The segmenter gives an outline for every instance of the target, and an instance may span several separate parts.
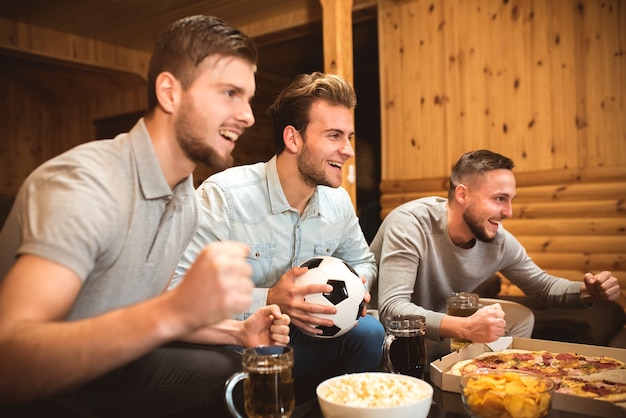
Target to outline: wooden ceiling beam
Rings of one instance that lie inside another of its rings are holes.
[[[20,22],[0,18],[0,49],[17,53],[26,54],[43,59],[50,59],[78,65],[84,65],[137,75],[145,81],[150,57],[150,53],[138,50],[122,47],[75,35],[30,25]]]
[[[274,11],[266,17],[256,15],[252,21],[240,20],[233,20],[232,22],[236,27],[255,39],[255,41],[259,47],[275,44],[319,32],[322,25],[322,8],[308,6],[306,7],[300,7],[293,10],[283,10],[278,12]],[[376,15],[377,0],[352,0],[352,22],[358,22],[372,18]]]

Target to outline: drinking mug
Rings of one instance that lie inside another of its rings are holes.
[[[447,296],[447,314],[453,316],[466,317],[471,315],[477,311],[479,307],[479,295],[475,293],[461,292],[456,292]],[[472,341],[458,338],[450,338],[450,349],[453,351],[459,350],[472,343]]]
[[[292,372],[294,361],[294,355],[292,347],[274,346],[258,346],[245,349],[242,358],[243,371],[237,373],[230,377],[225,386],[225,398],[229,410],[234,417],[244,418],[236,409],[233,399],[233,390],[240,381],[244,380],[244,398],[245,412],[249,418],[289,418],[295,409],[295,396]]]
[[[384,363],[388,371],[420,378],[422,378],[427,361],[425,341],[425,317],[420,315],[404,314],[406,315],[394,315],[389,317],[385,321],[386,336],[383,345],[383,355]]]

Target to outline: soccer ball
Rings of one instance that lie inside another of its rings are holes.
[[[296,285],[323,284],[327,283],[333,286],[333,291],[328,293],[317,293],[306,295],[304,299],[309,303],[323,305],[336,305],[337,311],[334,315],[324,314],[312,314],[321,318],[334,320],[334,325],[329,327],[309,325],[314,328],[321,329],[324,334],[310,334],[322,338],[335,338],[346,333],[356,325],[364,305],[365,288],[361,279],[354,269],[344,261],[338,258],[329,256],[316,256],[302,263],[300,267],[308,267],[308,271],[296,279]]]

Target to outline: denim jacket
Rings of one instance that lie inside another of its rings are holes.
[[[249,311],[243,314],[241,318],[245,318],[259,308],[266,305],[268,287],[272,287],[289,268],[298,266],[311,257],[319,255],[329,255],[343,259],[371,284],[376,275],[377,266],[361,229],[348,193],[344,188],[317,187],[302,215],[288,203],[281,187],[276,166],[276,156],[267,162],[234,167],[209,177],[196,191],[202,203],[200,226],[178,265],[171,288],[179,282],[201,249],[209,242],[231,240],[247,243],[250,249],[248,260],[253,269],[253,280],[256,286],[253,303]]]

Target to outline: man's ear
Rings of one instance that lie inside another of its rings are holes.
[[[283,140],[285,145],[285,149],[292,153],[296,153],[300,150],[301,144],[301,137],[293,125],[289,125],[284,128],[283,133]]]
[[[458,184],[455,189],[454,194],[456,200],[459,204],[464,206],[466,204],[468,197],[468,191],[467,187],[463,184]]]
[[[162,72],[157,76],[155,84],[155,90],[158,103],[165,113],[171,114],[175,111],[180,101],[180,93],[182,89],[180,84],[176,78],[169,72]]]

